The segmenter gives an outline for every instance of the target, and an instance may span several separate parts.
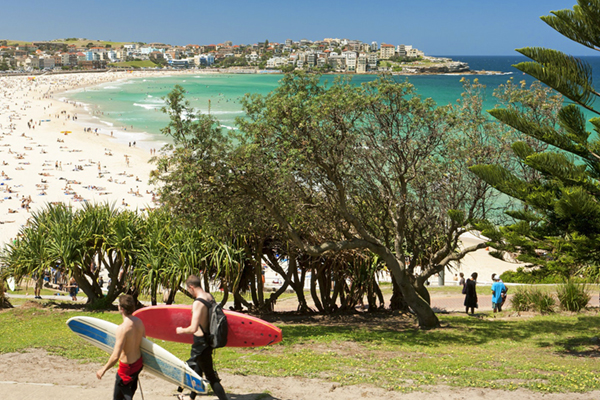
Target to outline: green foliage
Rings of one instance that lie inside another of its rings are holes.
[[[578,312],[586,307],[591,297],[585,284],[578,284],[570,279],[568,281],[558,287],[557,294],[561,307],[568,311]]]
[[[497,243],[499,248],[519,253],[519,260],[526,261],[547,270],[544,277],[567,278],[600,263],[600,201],[600,185],[600,146],[596,135],[588,131],[588,122],[598,134],[598,118],[593,118],[586,122],[584,111],[599,114],[593,106],[599,95],[592,81],[592,69],[586,62],[554,50],[542,48],[525,48],[517,50],[533,61],[517,64],[516,68],[536,78],[569,100],[571,104],[564,104],[560,98],[546,97],[547,107],[537,101],[544,92],[539,89],[528,91],[520,90],[510,81],[498,95],[509,101],[505,107],[491,110],[490,114],[516,131],[512,148],[514,159],[507,163],[493,165],[489,162],[471,168],[474,173],[500,191],[522,202],[521,209],[513,210],[509,215],[520,222],[501,228],[505,240]],[[600,50],[600,37],[598,28],[600,0],[578,1],[572,10],[555,11],[542,19],[561,34],[587,47]]]
[[[519,311],[534,311],[542,313],[552,313],[556,304],[556,301],[552,295],[537,288],[523,288],[519,287],[513,295],[511,299],[511,305],[514,310]]]

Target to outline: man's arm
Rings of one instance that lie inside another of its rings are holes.
[[[111,368],[116,364],[120,357],[120,355],[124,347],[125,341],[125,333],[123,327],[119,326],[116,331],[116,339],[115,346],[112,353],[107,362],[103,367],[96,372],[97,379],[101,379],[107,370]]]
[[[191,321],[190,326],[186,327],[187,328],[181,327],[176,327],[176,334],[194,334],[198,329],[200,323],[200,319],[203,308],[206,308],[198,301],[194,301],[192,308],[192,317]]]

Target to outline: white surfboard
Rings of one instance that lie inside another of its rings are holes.
[[[9,290],[14,292],[16,287],[15,280],[13,277],[10,277],[6,280]]]
[[[206,393],[206,381],[202,378],[184,362],[169,352],[158,345],[144,338],[141,345],[143,361],[145,370],[160,378],[179,386],[183,387],[198,393]],[[78,316],[69,319],[66,323],[73,332],[95,346],[111,354],[114,348],[117,325],[107,321],[91,317]]]

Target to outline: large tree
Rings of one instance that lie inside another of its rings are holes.
[[[182,90],[178,88],[167,97],[167,108],[172,120],[165,132],[176,139],[175,146],[159,160],[156,179],[166,182],[162,194],[175,211],[222,221],[234,230],[258,224],[275,232],[308,256],[319,257],[342,251],[367,250],[376,255],[392,274],[407,304],[416,314],[421,327],[436,327],[439,323],[429,304],[424,282],[432,275],[439,272],[451,261],[460,259],[478,246],[460,250],[459,238],[473,219],[485,217],[485,203],[489,193],[487,185],[473,180],[466,167],[493,156],[497,144],[480,128],[467,127],[462,116],[470,114],[480,117],[479,112],[467,106],[458,110],[436,106],[431,99],[422,100],[410,85],[384,78],[361,87],[340,80],[331,85],[322,84],[318,76],[285,75],[279,88],[268,96],[248,96],[243,103],[247,117],[238,120],[239,131],[224,136],[210,117],[196,115],[185,103]],[[463,136],[465,132],[473,135],[467,139]]]
[[[600,131],[599,111],[592,106],[599,94],[593,86],[591,67],[583,61],[555,50],[540,48],[525,48],[516,50],[532,60],[515,65],[516,68],[538,79],[568,99],[560,110],[556,121],[531,119],[521,110],[516,108],[496,109],[490,112],[495,118],[521,132],[525,138],[512,144],[512,148],[521,165],[529,172],[526,176],[515,172],[512,165],[479,165],[472,168],[473,172],[501,191],[522,202],[522,208],[508,212],[517,221],[494,235],[494,228],[487,231],[498,239],[502,236],[504,248],[520,251],[522,260],[549,267],[550,271],[571,275],[581,266],[597,265],[600,260],[600,142],[597,135]],[[594,50],[600,50],[600,0],[580,1],[570,10],[553,11],[552,15],[541,17],[545,22],[564,36]]]

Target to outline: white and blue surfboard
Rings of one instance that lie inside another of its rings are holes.
[[[199,393],[206,393],[206,381],[202,378],[185,363],[169,352],[158,345],[144,338],[141,344],[142,355],[145,370],[160,378],[177,385]],[[69,319],[66,323],[73,332],[85,340],[104,351],[111,354],[114,348],[117,325],[107,321],[91,317],[78,316]]]

